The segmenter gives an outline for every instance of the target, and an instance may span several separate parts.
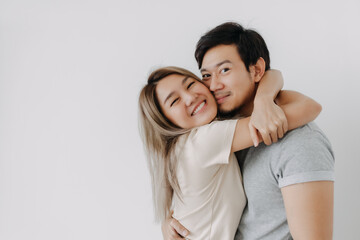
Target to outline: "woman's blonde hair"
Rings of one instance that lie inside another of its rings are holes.
[[[157,69],[149,75],[147,83],[140,92],[139,101],[140,117],[140,132],[143,142],[146,154],[151,178],[155,216],[155,221],[163,221],[169,215],[172,202],[172,197],[174,192],[180,196],[181,192],[178,183],[176,173],[177,158],[174,153],[174,148],[179,136],[189,132],[189,129],[183,129],[177,126],[166,118],[161,109],[156,94],[156,87],[158,82],[164,78],[171,75],[179,75],[191,77],[199,81],[201,80],[194,74],[182,68],[172,66]]]

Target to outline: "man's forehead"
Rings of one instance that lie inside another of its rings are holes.
[[[233,62],[240,58],[238,55],[237,47],[234,45],[219,45],[217,46],[212,48],[208,50],[205,54],[203,59],[201,71],[205,69],[205,70],[209,70],[213,68],[216,68],[225,63],[235,63]]]

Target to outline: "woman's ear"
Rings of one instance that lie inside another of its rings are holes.
[[[265,62],[263,58],[261,56],[257,61],[255,65],[253,65],[249,68],[251,68],[250,72],[252,73],[254,81],[257,83],[258,82],[261,80],[265,72]]]

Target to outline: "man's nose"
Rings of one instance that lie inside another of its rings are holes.
[[[210,81],[210,85],[209,89],[214,92],[218,90],[221,90],[224,86],[221,82],[219,78],[217,76],[213,76]]]

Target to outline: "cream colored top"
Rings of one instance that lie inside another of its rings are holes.
[[[237,120],[228,120],[224,121],[215,121],[211,123],[192,130],[188,136],[182,136],[179,140],[178,146],[176,150],[178,159],[177,174],[179,185],[182,192],[182,201],[175,193],[173,200],[173,217],[189,230],[190,234],[187,239],[225,240],[229,239],[233,240],[244,208],[246,203],[246,198],[244,193],[240,171],[235,155],[231,151],[233,137]]]

